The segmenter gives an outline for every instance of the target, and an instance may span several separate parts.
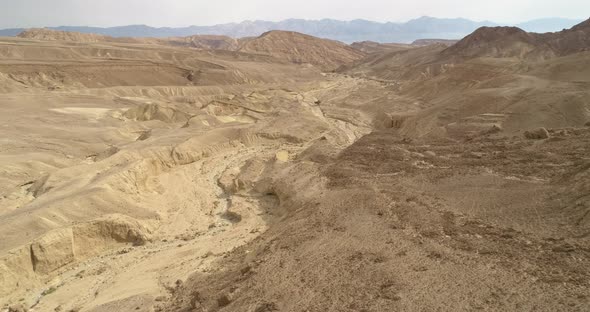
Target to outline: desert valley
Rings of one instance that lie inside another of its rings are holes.
[[[15,37],[0,37],[0,311],[311,311],[588,311],[590,307],[590,24],[590,20],[555,33],[529,33],[515,27],[482,27],[461,40],[423,40],[408,44],[387,44],[368,41],[349,44],[288,31],[270,31],[256,37],[233,38],[219,35],[157,38],[130,38],[43,29],[27,29]]]

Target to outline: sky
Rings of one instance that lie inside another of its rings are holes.
[[[402,22],[422,16],[445,18],[461,17],[479,21],[488,20],[500,23],[516,23],[543,17],[559,17],[579,19],[587,19],[590,15],[590,0],[448,0],[444,1],[434,0],[246,0],[0,0],[0,28],[67,26],[97,26],[104,27],[137,24],[144,24],[157,27],[178,27],[194,25],[201,26],[248,20],[262,20],[277,21],[290,18],[319,19],[328,18],[343,20],[364,19],[382,22]]]

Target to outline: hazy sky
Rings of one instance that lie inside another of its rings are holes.
[[[590,0],[413,0],[228,0],[0,0],[0,28],[53,26],[68,25],[113,26],[133,24],[145,24],[153,26],[170,26],[209,25],[221,23],[260,19],[276,21],[289,18],[321,19],[328,18],[350,20],[359,18],[378,21],[390,21],[399,22],[426,15],[436,17],[463,17],[475,20],[489,20],[505,23],[519,22],[542,17],[563,17],[584,19],[590,17]]]

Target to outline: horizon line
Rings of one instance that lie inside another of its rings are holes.
[[[294,18],[290,18],[278,20],[249,19],[236,22],[230,22],[205,25],[198,25],[194,24],[185,26],[154,26],[147,24],[124,24],[112,26],[75,25],[42,26],[20,27],[16,27],[0,28],[1,30],[16,29],[49,28],[70,27],[103,28],[112,28],[136,26],[148,27],[158,29],[164,29],[168,28],[172,29],[196,27],[212,27],[231,24],[238,25],[244,23],[267,22],[274,23],[278,23],[292,20],[318,22],[325,21],[351,22],[360,21],[382,24],[406,24],[410,22],[426,18],[442,20],[465,20],[477,23],[492,23],[498,25],[512,26],[539,20],[560,19],[574,21],[583,21],[587,19],[583,18],[559,17],[560,16],[543,17],[512,23],[506,23],[489,20],[474,20],[464,17],[437,17],[424,15],[419,17],[413,18],[402,22],[388,21],[378,21],[361,18],[357,18],[348,20],[329,18],[316,19]]]

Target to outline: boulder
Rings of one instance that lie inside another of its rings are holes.
[[[526,131],[524,133],[525,138],[535,140],[549,139],[550,135],[547,129],[543,127],[534,130]]]
[[[31,248],[28,244],[9,251],[0,258],[0,298],[8,298],[11,294],[15,293],[20,289],[33,288],[39,286],[39,282],[37,274],[33,270],[31,254]]]
[[[73,233],[71,228],[65,228],[49,232],[31,244],[31,256],[34,271],[39,274],[47,274],[67,264],[74,262],[75,258],[73,244]]]
[[[8,312],[25,312],[29,310],[24,306],[21,304],[17,304],[19,305],[14,305],[9,307],[8,310]]]
[[[281,163],[288,162],[289,160],[289,153],[286,151],[280,150],[282,151],[278,151],[275,155],[275,159],[276,161]]]
[[[99,254],[104,251],[115,247],[120,244],[131,244],[137,246],[143,245],[152,240],[152,231],[148,222],[141,221],[125,215],[117,214],[112,214],[90,222],[76,225],[73,228],[74,238],[74,246],[75,254],[78,260],[83,259]]]

